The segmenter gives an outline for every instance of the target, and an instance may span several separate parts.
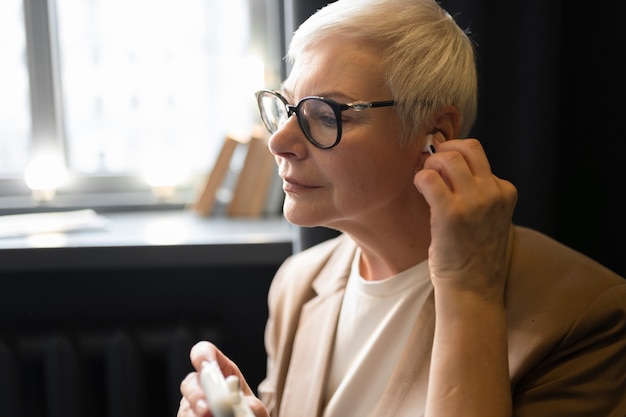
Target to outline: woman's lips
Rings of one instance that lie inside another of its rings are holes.
[[[283,190],[290,193],[299,192],[315,189],[320,187],[306,184],[293,178],[283,177]]]

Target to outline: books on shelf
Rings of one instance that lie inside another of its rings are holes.
[[[200,216],[223,215],[234,217],[244,217],[255,218],[267,215],[276,215],[281,212],[284,195],[274,158],[267,146],[267,137],[256,130],[247,141],[238,140],[231,136],[227,136],[215,162],[205,181],[193,208]]]
[[[215,206],[218,192],[224,181],[228,173],[233,155],[237,147],[240,142],[228,135],[225,140],[214,164],[213,168],[209,173],[201,190],[200,195],[193,205],[193,209],[200,215],[204,217],[211,215]]]
[[[265,204],[275,165],[274,159],[267,147],[265,138],[261,137],[253,136],[247,144],[247,151],[245,159],[237,180],[230,203],[227,210],[228,215],[232,217],[258,217],[262,215]]]

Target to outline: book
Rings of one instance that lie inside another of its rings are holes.
[[[192,207],[198,215],[205,217],[211,215],[215,206],[217,198],[217,194],[225,179],[229,171],[231,160],[240,142],[230,135],[226,137],[212,169],[209,173],[202,188],[198,199]]]
[[[277,174],[274,158],[267,146],[267,140],[266,136],[254,133],[247,144],[247,153],[237,180],[230,203],[227,209],[227,214],[232,217],[260,217],[264,214],[269,192],[274,179]]]

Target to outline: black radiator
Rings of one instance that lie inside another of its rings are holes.
[[[219,341],[218,335],[210,329],[192,330],[187,326],[154,328],[121,328],[95,332],[87,330],[49,334],[24,334],[8,339],[0,337],[0,417],[108,417],[175,416],[180,398],[179,383],[190,370],[189,349],[199,338]]]
[[[211,340],[238,364],[253,390],[264,377],[266,356],[263,344],[268,287],[277,266],[271,265],[235,265],[207,268],[111,269],[10,272],[0,273],[0,417],[175,417],[180,399],[179,384],[191,369],[188,350],[199,340]]]

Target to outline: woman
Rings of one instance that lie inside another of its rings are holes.
[[[288,54],[293,67],[279,91],[257,92],[262,119],[272,134],[268,147],[275,156],[285,193],[284,214],[288,221],[299,226],[323,226],[341,231],[342,235],[289,258],[277,273],[269,293],[269,318],[266,329],[267,375],[255,396],[234,363],[209,342],[202,342],[193,347],[190,358],[198,371],[206,360],[216,359],[223,373],[240,377],[247,401],[256,416],[512,416],[626,416],[626,281],[595,262],[534,231],[511,225],[518,192],[512,184],[494,175],[479,141],[466,138],[476,115],[476,73],[472,43],[451,17],[433,0],[339,0],[318,11],[295,32]],[[195,372],[182,381],[180,416],[212,416]]]

